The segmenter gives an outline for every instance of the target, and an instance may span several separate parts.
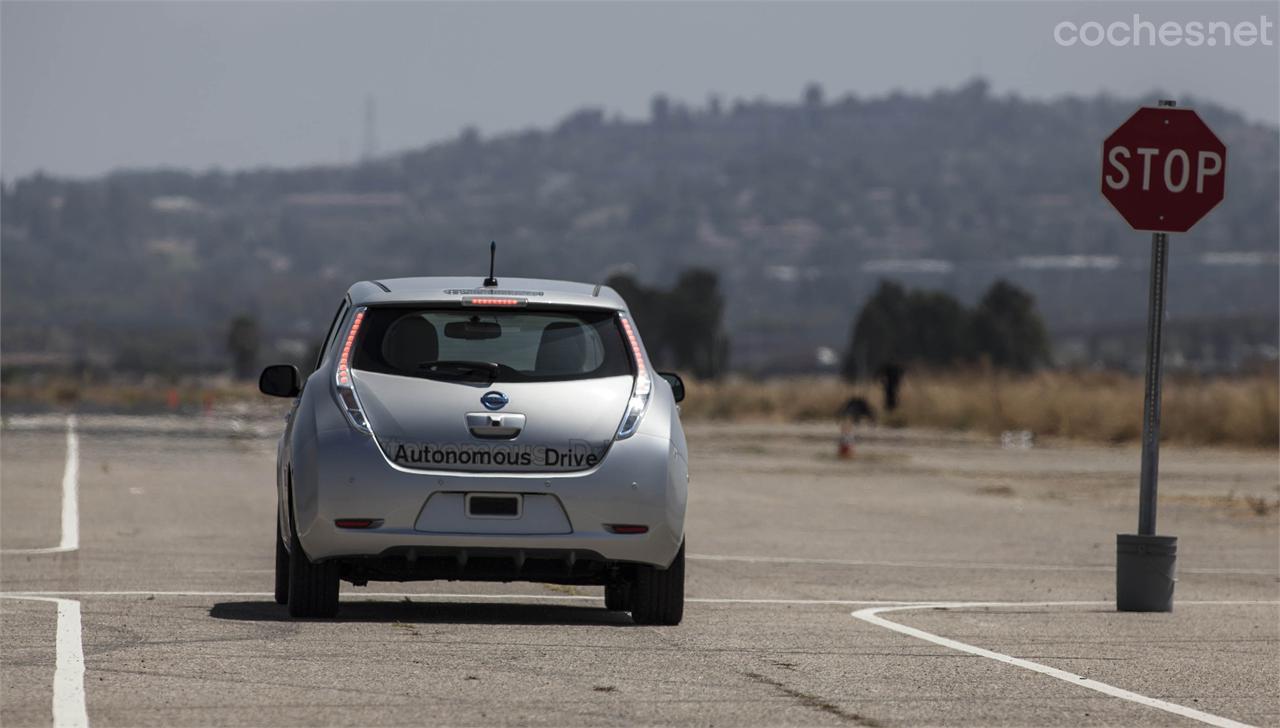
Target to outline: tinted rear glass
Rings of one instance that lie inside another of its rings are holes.
[[[353,362],[354,369],[399,375],[449,379],[447,367],[428,367],[434,363],[464,362],[497,364],[493,381],[545,381],[593,378],[632,374],[631,364],[613,311],[551,311],[520,309],[483,309],[399,307],[373,307],[365,315]]]

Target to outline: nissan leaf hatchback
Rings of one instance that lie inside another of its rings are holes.
[[[303,382],[295,366],[278,365],[265,368],[258,384],[264,394],[296,398],[278,449],[277,490],[276,598],[294,617],[329,617],[337,613],[339,582],[428,580],[525,581],[604,586],[607,609],[630,612],[636,623],[674,625],[682,621],[688,454],[677,406],[685,390],[677,375],[655,374],[624,300],[609,287],[549,280],[507,279],[475,286],[475,279],[431,277],[359,282],[350,288],[334,317],[313,373]]]

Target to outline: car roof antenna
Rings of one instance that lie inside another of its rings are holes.
[[[494,276],[494,259],[496,255],[496,242],[491,240],[490,253],[490,267],[489,276],[484,280],[482,285],[485,287],[495,287],[498,285],[498,281]]]

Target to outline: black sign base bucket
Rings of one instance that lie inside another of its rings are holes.
[[[1172,536],[1117,534],[1116,600],[1118,611],[1149,612],[1171,612],[1173,607],[1173,597],[1176,580],[1176,560],[1177,538]]]

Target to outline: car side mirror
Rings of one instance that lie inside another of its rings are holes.
[[[279,364],[266,367],[261,373],[258,385],[261,392],[266,395],[290,398],[297,397],[301,391],[301,382],[298,370],[293,364]]]
[[[682,379],[678,374],[669,372],[659,372],[659,376],[661,377],[670,385],[675,402],[679,403],[685,399],[685,386]]]

